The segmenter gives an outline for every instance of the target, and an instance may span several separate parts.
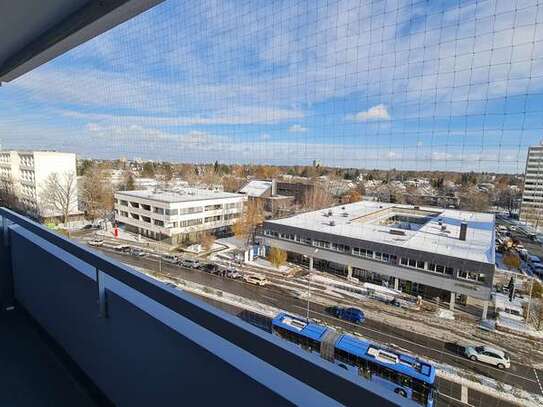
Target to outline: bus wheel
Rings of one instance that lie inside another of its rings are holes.
[[[406,396],[407,398],[407,394],[405,390],[400,388],[396,388],[395,390],[395,394],[396,393],[405,398]]]

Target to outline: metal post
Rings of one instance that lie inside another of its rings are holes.
[[[96,279],[98,294],[98,299],[99,317],[103,318],[107,318],[107,297],[104,280],[105,274],[96,267]]]
[[[307,302],[307,313],[306,318],[309,322],[310,304],[310,298],[311,292],[310,294],[311,280],[311,273],[313,269],[313,257],[309,257],[309,268],[308,283]]]
[[[487,319],[488,305],[488,301],[484,301],[482,315],[481,319],[483,320],[483,321]]]
[[[529,324],[530,312],[531,305],[532,295],[533,284],[534,278],[530,278],[531,283],[530,288],[529,299],[527,307],[526,322],[528,324]]]

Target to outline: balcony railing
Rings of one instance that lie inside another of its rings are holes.
[[[0,300],[3,312],[14,307],[24,309],[112,403],[119,405],[287,405],[349,405],[382,406],[398,404],[410,405],[409,401],[361,379],[350,376],[340,368],[300,350],[293,345],[256,328],[181,291],[171,288],[120,263],[51,231],[38,224],[7,209],[0,209],[2,232],[0,251]]]

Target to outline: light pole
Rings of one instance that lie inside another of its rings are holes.
[[[162,274],[162,257],[159,252],[159,274]]]
[[[534,279],[534,277],[531,277],[530,280],[530,287],[529,298],[527,308],[526,318],[526,322],[527,326],[529,324],[530,316],[530,310],[532,298],[532,294]]]
[[[314,258],[312,255],[310,258],[309,256],[309,267],[308,284],[307,301],[307,305],[306,320],[309,321],[310,307],[310,298],[311,292],[310,294],[311,282],[311,273],[313,268],[313,264]],[[318,251],[318,249],[314,249],[313,254],[316,254]]]

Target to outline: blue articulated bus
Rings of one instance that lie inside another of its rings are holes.
[[[377,344],[348,335],[337,333],[334,329],[307,321],[302,318],[283,313],[279,313],[272,321],[272,330],[274,334],[296,344],[305,350],[314,353],[356,375],[360,376],[402,396],[412,400],[425,407],[432,407],[434,403],[435,368],[429,363],[405,354],[400,353]]]

